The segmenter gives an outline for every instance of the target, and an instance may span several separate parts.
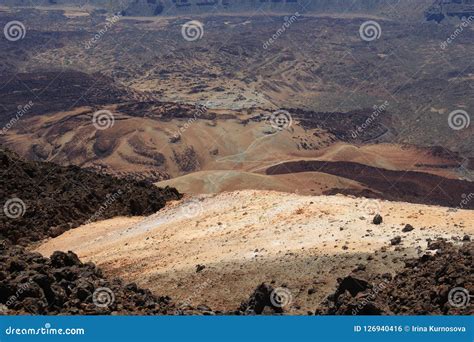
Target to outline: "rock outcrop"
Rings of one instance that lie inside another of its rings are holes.
[[[50,237],[55,237],[72,228],[97,220],[119,216],[131,216],[151,214],[163,208],[168,200],[176,200],[182,196],[173,188],[160,189],[147,182],[119,179],[106,175],[97,174],[75,166],[63,167],[51,163],[24,161],[15,154],[0,147],[0,196],[3,212],[0,216],[0,239],[5,239],[17,244],[24,245]]]
[[[456,246],[443,240],[437,240],[428,244],[429,251],[418,259],[406,260],[405,268],[393,277],[389,274],[377,275],[368,275],[363,272],[357,272],[341,280],[334,294],[330,295],[315,314],[346,315],[470,315],[474,314],[470,296],[474,291],[473,259],[474,249],[473,243],[467,240],[460,246]]]

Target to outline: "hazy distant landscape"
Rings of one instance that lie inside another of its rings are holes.
[[[474,95],[473,36],[474,9],[469,1],[451,2],[402,0],[261,2],[257,1],[34,1],[8,0],[0,5],[0,21],[3,31],[0,41],[0,113],[1,217],[0,308],[4,314],[396,314],[473,314],[468,294],[474,292],[472,269],[474,142],[471,120]],[[461,305],[452,301],[454,293],[461,294]]]

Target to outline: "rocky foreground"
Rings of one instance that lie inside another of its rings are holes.
[[[252,296],[236,310],[227,312],[215,311],[204,305],[195,307],[184,305],[176,305],[168,296],[156,296],[148,290],[140,288],[134,283],[125,283],[119,278],[110,279],[104,276],[101,270],[92,263],[82,263],[74,252],[56,252],[49,258],[44,258],[41,254],[28,252],[24,248],[3,243],[0,247],[0,314],[7,315],[217,315],[222,314],[229,315],[260,314],[265,311],[280,314],[284,312],[282,308],[273,304],[271,299],[273,288],[264,284],[257,288]]]
[[[181,195],[173,188],[160,189],[144,181],[139,182],[131,180],[117,179],[107,175],[102,175],[87,171],[75,166],[63,167],[52,163],[32,162],[21,159],[15,154],[0,147],[0,195],[4,212],[0,217],[0,239],[5,239],[17,244],[24,245],[50,237],[55,237],[72,228],[77,227],[85,223],[121,215],[122,216],[145,215],[153,213],[164,207],[167,201],[179,199]]]
[[[109,314],[113,313],[126,314],[165,314],[170,310],[169,299],[165,297],[155,297],[148,290],[139,289],[135,284],[125,284],[119,279],[107,279],[93,263],[82,263],[74,253],[55,252],[50,258],[44,258],[38,253],[28,252],[22,245],[26,246],[36,241],[57,236],[66,231],[85,223],[119,215],[126,216],[151,214],[163,208],[167,201],[179,199],[181,195],[173,188],[161,189],[145,182],[127,181],[83,170],[77,167],[61,167],[51,163],[30,162],[22,160],[15,154],[0,147],[0,196],[3,209],[0,216],[0,314]]]
[[[55,252],[50,258],[44,258],[38,253],[29,253],[20,247],[5,247],[1,251],[0,262],[0,313],[7,314],[56,315],[61,314],[71,315],[144,314],[166,314],[171,312],[172,306],[168,297],[156,297],[148,290],[140,289],[134,284],[125,284],[119,279],[107,279],[93,263],[82,263],[74,253]]]
[[[12,197],[21,199],[26,206],[5,207],[1,216],[0,245],[0,314],[75,315],[81,314],[148,315],[294,314],[285,301],[285,295],[292,296],[286,284],[278,284],[270,279],[264,282],[252,277],[252,289],[244,293],[247,298],[233,307],[223,310],[166,296],[175,285],[152,292],[104,272],[92,262],[82,262],[74,252],[52,252],[49,258],[19,245],[31,246],[32,242],[55,236],[80,224],[118,215],[142,215],[159,210],[170,200],[181,198],[175,190],[154,188],[145,183],[120,181],[111,177],[98,175],[73,167],[66,168],[46,163],[25,162],[7,151],[0,150],[2,202]],[[474,247],[469,235],[441,239],[429,241],[427,250],[419,253],[419,258],[403,259],[404,266],[397,266],[398,271],[391,274],[382,274],[371,267],[374,257],[384,260],[391,255],[383,252],[384,247],[374,254],[365,255],[368,262],[362,263],[352,272],[339,270],[346,275],[340,278],[333,293],[325,300],[314,305],[306,314],[473,314],[467,294],[474,292],[474,280],[472,261]],[[399,228],[384,226],[394,220],[394,212],[383,218],[379,215],[375,220],[354,219],[349,227],[339,227],[333,219],[330,209],[322,209],[308,198],[296,198],[284,207],[294,215],[283,222],[280,210],[276,214],[281,226],[291,233],[292,220],[297,220],[299,230],[304,218],[315,210],[320,210],[318,221],[330,220],[321,226],[327,235],[332,224],[341,235],[332,236],[336,242],[349,230],[355,235],[361,225],[366,225],[365,236],[374,240],[366,246],[382,241],[403,256],[403,244],[413,243],[417,240],[406,235],[381,240],[376,237],[388,228],[390,238]],[[420,233],[421,228],[406,225],[399,234],[430,234],[432,227]],[[242,224],[241,220],[233,220],[224,225],[222,221],[216,233],[223,234],[234,225]],[[212,288],[231,288],[231,283],[222,277],[219,283],[212,284]],[[198,264],[193,273],[206,275],[211,267]],[[189,221],[197,213],[186,204],[184,213]],[[304,265],[292,273],[313,272],[304,259]],[[340,250],[357,249],[357,245],[345,242]],[[308,295],[317,295],[320,289],[316,286],[308,290]],[[250,216],[251,204],[242,211],[242,217]],[[178,202],[165,211],[165,216],[176,210]],[[465,229],[458,219],[454,225],[459,232]],[[348,263],[340,264],[334,259],[333,268],[347,267]],[[108,193],[123,192],[111,202]],[[212,232],[211,226],[193,228]],[[294,248],[299,247],[299,240],[289,241]],[[452,296],[452,289],[463,289],[456,296]],[[415,222],[416,216],[404,216]],[[333,197],[340,203],[344,197]],[[249,273],[249,268],[243,268],[243,274]],[[266,221],[267,230],[273,225]],[[378,231],[374,236],[369,230]],[[179,228],[185,231],[184,223]]]
[[[474,212],[433,206],[355,198],[346,196],[304,196],[279,192],[246,190],[212,195],[188,196],[179,201],[174,201],[155,214],[142,218],[116,218],[82,226],[43,243],[35,249],[46,257],[58,250],[65,252],[72,250],[84,261],[96,263],[106,274],[133,282],[156,293],[169,295],[177,302],[183,302],[193,306],[204,304],[215,310],[226,311],[233,310],[252,293],[259,284],[266,283],[276,288],[286,288],[292,300],[283,308],[286,314],[299,315],[314,311],[338,285],[337,278],[345,278],[356,268],[365,268],[368,275],[389,273],[393,276],[404,268],[406,260],[422,257],[426,252],[429,242],[442,238],[459,245],[465,236],[474,235],[474,228],[470,223],[474,218]],[[375,212],[381,213],[374,220]]]
[[[272,315],[285,313],[284,307],[275,298],[276,289],[269,284],[262,284],[256,288],[249,298],[233,311],[214,311],[203,304],[195,307],[174,304],[169,297],[157,296],[133,283],[125,284],[121,279],[107,279],[93,263],[82,263],[74,253],[55,252],[50,258],[44,258],[38,253],[30,253],[19,247],[3,245],[0,251],[0,314],[83,315],[222,315],[256,315],[263,314]],[[333,315],[473,315],[474,310],[469,304],[469,298],[462,295],[468,292],[459,292],[455,295],[450,291],[454,288],[464,289],[470,293],[474,291],[473,257],[474,243],[467,241],[459,248],[440,239],[429,246],[431,251],[420,258],[407,261],[404,269],[393,277],[389,274],[375,275],[366,274],[363,269],[357,270],[351,275],[339,280],[339,284],[335,292],[313,312],[307,314]]]
[[[389,274],[375,275],[367,275],[363,269],[357,270],[352,275],[340,280],[336,291],[327,298],[320,309],[316,310],[317,314],[343,315],[474,315],[474,306],[470,305],[469,294],[474,293],[474,265],[473,261],[474,251],[474,243],[470,242],[470,237],[465,237],[465,243],[459,248],[443,240],[434,241],[429,244],[428,252],[420,258],[406,261],[404,269],[394,276]]]

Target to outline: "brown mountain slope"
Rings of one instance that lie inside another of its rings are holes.
[[[105,26],[105,17],[90,15],[68,18],[57,12],[52,20],[49,13],[22,11],[8,14],[0,13],[0,17],[7,22],[14,19],[27,21],[29,29],[25,39],[14,44],[6,40],[0,40],[0,49],[5,57],[0,60],[0,69],[6,74],[44,70],[79,70],[90,75],[101,74],[114,81],[110,89],[117,83],[138,91],[151,93],[160,100],[183,103],[209,103],[209,107],[232,109],[259,107],[272,109],[289,108],[303,108],[318,112],[349,112],[368,108],[388,102],[389,117],[394,119],[388,127],[390,141],[426,145],[436,144],[472,157],[469,148],[472,144],[472,126],[464,130],[455,132],[448,126],[448,114],[457,109],[469,110],[473,105],[471,97],[464,95],[471,87],[473,70],[468,56],[472,55],[472,34],[460,34],[451,48],[444,49],[439,46],[456,30],[456,25],[414,22],[409,24],[395,20],[377,19],[382,31],[381,39],[368,43],[359,37],[360,26],[367,18],[302,16],[272,44],[265,49],[264,44],[285,24],[282,16],[207,16],[200,18],[205,28],[205,34],[201,40],[192,43],[181,38],[181,27],[185,22],[183,18],[126,19],[116,22],[94,46],[87,48],[86,44]],[[48,92],[36,92],[37,97],[26,97],[21,105],[35,100],[46,103],[55,90]],[[2,78],[0,90],[9,85],[10,77]],[[386,115],[380,115],[377,124],[385,125]],[[84,94],[83,102],[87,102],[86,88],[78,95],[77,100]],[[94,94],[95,84],[90,82],[91,90]],[[97,90],[105,89],[100,82]]]
[[[378,194],[373,194],[374,197],[380,197],[391,200],[402,200],[410,202],[420,203],[435,204],[455,207],[460,205],[466,197],[474,195],[474,184],[472,181],[449,179],[434,175],[409,171],[403,172],[398,172],[369,166],[356,163],[346,162],[306,161],[294,161],[280,164],[269,168],[266,171],[267,175],[296,174],[302,172],[306,173],[308,172],[327,173],[356,181],[365,185],[370,189]],[[474,201],[469,201],[464,207],[466,209],[474,209]],[[341,189],[340,191],[350,193],[351,191],[347,189]],[[336,190],[328,192],[340,192]]]

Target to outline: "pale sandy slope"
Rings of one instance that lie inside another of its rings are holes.
[[[425,248],[427,238],[445,237],[450,238],[474,234],[474,212],[448,209],[440,207],[359,199],[341,196],[313,197],[266,191],[240,191],[206,196],[189,197],[169,205],[163,210],[147,218],[117,218],[81,227],[43,244],[37,250],[48,256],[55,250],[73,250],[85,260],[97,262],[109,275],[117,275],[151,289],[158,294],[171,295],[177,302],[204,303],[216,309],[233,309],[248,296],[259,283],[275,281],[275,286],[287,285],[291,291],[294,300],[287,309],[292,313],[304,313],[315,308],[320,301],[333,290],[337,277],[345,276],[359,264],[364,264],[370,272],[394,272],[403,266],[403,258],[419,255]],[[377,226],[371,223],[372,215],[378,210],[383,214],[384,224]],[[402,236],[401,249],[390,245],[390,239],[398,235]],[[416,228],[411,233],[401,233],[402,229],[408,222]],[[207,266],[202,272],[195,272],[198,264]],[[309,295],[308,289],[315,289],[316,293]],[[387,246],[386,253],[379,250]]]
[[[168,186],[176,188],[179,192],[189,194],[212,194],[240,190],[269,190],[292,193],[293,192],[306,195],[321,195],[326,191],[336,188],[343,189],[355,189],[361,191],[367,187],[355,181],[327,174],[315,172],[306,172],[295,174],[279,175],[271,176],[263,174],[239,171],[227,170],[221,170],[217,171],[207,171],[195,172],[187,175],[156,183],[157,187],[164,187]]]

